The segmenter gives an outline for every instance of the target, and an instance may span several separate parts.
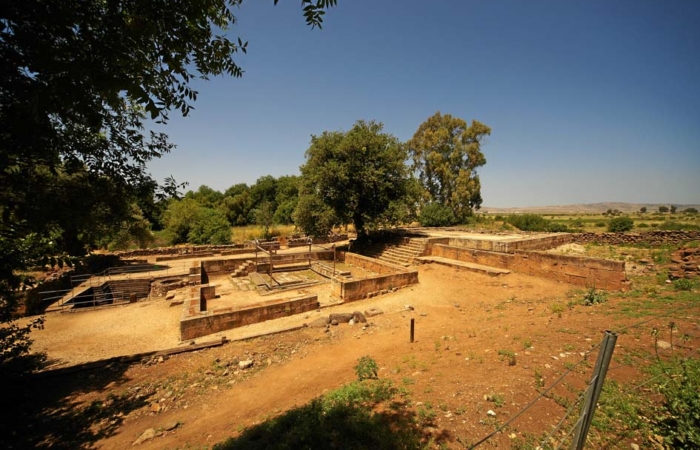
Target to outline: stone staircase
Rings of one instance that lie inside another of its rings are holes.
[[[247,260],[233,271],[231,274],[231,278],[243,277],[247,276],[252,272],[254,272],[255,262],[251,260]]]
[[[422,255],[428,240],[427,238],[407,238],[396,238],[388,242],[372,246],[364,251],[363,254],[389,263],[406,267],[414,264],[416,258]]]

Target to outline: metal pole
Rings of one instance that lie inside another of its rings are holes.
[[[606,330],[593,373],[592,379],[589,385],[580,419],[577,423],[570,450],[582,450],[586,442],[588,432],[590,428],[592,420],[602,389],[616,343],[617,337],[616,333]]]
[[[410,321],[410,343],[414,343],[414,338],[415,322],[414,318],[411,318]]]

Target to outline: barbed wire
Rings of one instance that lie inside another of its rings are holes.
[[[565,377],[583,363],[586,362],[590,353],[602,345],[602,339],[601,342],[590,348],[581,360],[566,370],[556,381],[543,391],[534,399],[502,425],[501,425],[488,435],[469,447],[470,450],[475,448],[488,440],[500,432],[507,427],[521,415],[530,408],[556,386],[563,381]]]
[[[583,392],[571,406],[566,412],[562,418],[559,422],[554,428],[541,442],[541,446],[542,448],[545,444],[564,423],[567,418],[571,413],[574,409],[584,397],[590,388],[590,383]]]

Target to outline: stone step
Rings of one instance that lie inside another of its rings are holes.
[[[479,264],[460,261],[452,259],[435,256],[416,257],[416,260],[425,263],[435,263],[449,266],[457,268],[485,274],[492,276],[506,275],[512,272],[509,270],[496,268]]]

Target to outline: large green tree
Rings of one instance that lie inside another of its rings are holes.
[[[227,74],[238,77],[243,74],[233,57],[239,51],[245,52],[247,43],[240,39],[228,39],[227,30],[236,20],[233,12],[243,0],[183,0],[175,3],[163,0],[24,0],[3,2],[0,8],[0,183],[0,364],[17,355],[6,348],[20,348],[12,321],[17,289],[28,280],[17,273],[38,257],[63,253],[80,254],[96,242],[97,234],[84,225],[108,217],[116,224],[140,219],[131,206],[144,191],[155,194],[154,183],[145,165],[174,148],[165,134],[145,131],[146,118],[165,124],[172,110],[187,116],[198,94],[189,84],[195,79]],[[336,0],[302,0],[301,4],[307,24],[320,27],[325,9],[336,4]],[[88,201],[99,193],[111,199],[96,206]],[[64,200],[81,211],[51,207]],[[76,221],[75,213],[85,216],[86,221]],[[80,178],[80,183],[63,182]],[[80,198],[86,191],[91,197]]]
[[[420,181],[424,189],[423,200],[425,204],[436,203],[449,207],[458,221],[463,221],[472,214],[473,209],[478,209],[482,202],[480,181],[477,169],[485,164],[486,160],[481,150],[482,141],[491,133],[491,128],[475,120],[469,125],[462,119],[437,112],[420,125],[412,139],[408,141],[409,151],[413,160],[413,168],[418,172]]]
[[[306,162],[301,168],[300,198],[294,217],[296,225],[309,234],[320,235],[329,232],[332,227],[352,223],[361,241],[370,230],[383,226],[395,224],[405,218],[410,208],[409,196],[411,189],[409,170],[405,163],[407,156],[405,148],[396,137],[383,131],[383,124],[376,122],[359,120],[350,131],[325,132],[319,136],[312,136],[310,146],[306,153]]]

